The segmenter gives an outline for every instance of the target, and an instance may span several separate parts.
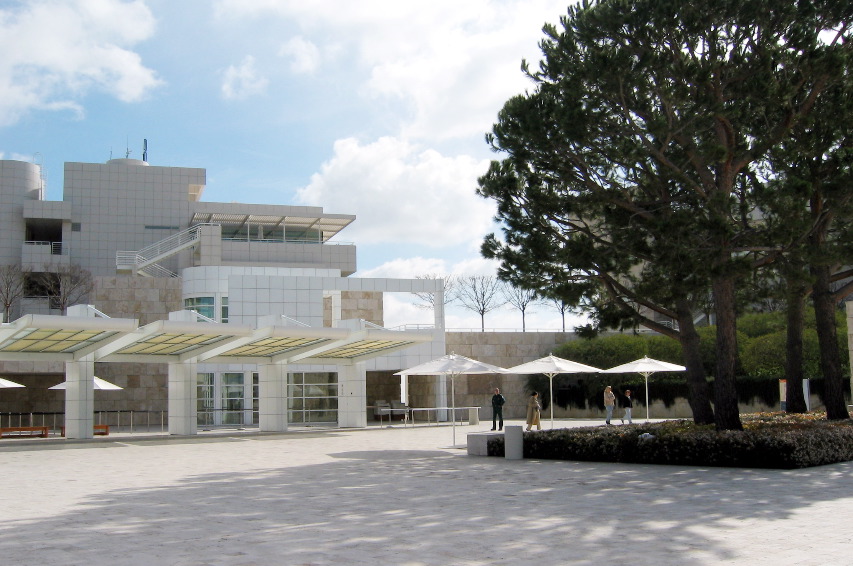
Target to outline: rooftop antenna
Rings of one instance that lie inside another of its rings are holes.
[[[148,161],[148,144],[147,139],[143,139],[143,161],[146,162]]]
[[[125,158],[129,158],[131,151],[129,147],[129,141],[130,140],[126,139],[126,153]]]

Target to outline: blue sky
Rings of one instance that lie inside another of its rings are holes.
[[[476,181],[494,156],[483,141],[505,100],[530,86],[520,71],[521,59],[538,62],[542,26],[566,13],[567,0],[436,0],[426,3],[397,0],[33,0],[0,2],[0,158],[41,162],[47,177],[47,199],[60,200],[64,161],[103,162],[113,157],[141,158],[143,138],[148,140],[150,164],[206,168],[205,201],[314,205],[332,213],[356,214],[358,219],[338,237],[358,244],[359,277],[413,277],[427,273],[468,275],[493,274],[495,267],[478,255],[483,236],[494,230],[492,204],[475,195]],[[398,298],[386,299],[386,323],[426,322],[432,315]],[[538,306],[527,320],[527,328],[560,328],[560,315],[549,306]],[[520,328],[520,314],[508,307],[486,315],[487,328]],[[448,310],[448,328],[479,327],[479,316],[456,307]]]

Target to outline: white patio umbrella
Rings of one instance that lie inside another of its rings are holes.
[[[120,390],[124,388],[104,380],[100,378],[95,376],[94,379],[94,390]],[[49,388],[49,389],[54,390],[64,390],[67,386],[67,382],[63,382],[56,385]]]
[[[453,446],[456,446],[455,433],[455,397],[454,378],[461,375],[473,374],[510,373],[506,369],[452,353],[428,362],[395,373],[394,375],[406,376],[411,375],[442,375],[449,376],[451,380],[451,387],[453,442]]]
[[[0,378],[0,388],[11,388],[26,387],[23,385],[15,382],[2,378]]]
[[[630,373],[637,372],[644,376],[645,380],[647,422],[649,419],[649,408],[648,379],[649,375],[656,372],[663,372],[686,371],[686,367],[649,358],[645,355],[643,358],[602,371],[602,373]]]
[[[550,353],[548,356],[507,369],[508,372],[522,375],[537,374],[544,374],[549,378],[550,408],[550,412],[551,428],[554,429],[553,404],[554,406],[553,387],[553,377],[559,374],[570,373],[597,373],[603,371],[597,368],[554,356]]]

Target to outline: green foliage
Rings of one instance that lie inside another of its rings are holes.
[[[648,336],[632,334],[617,334],[590,339],[574,340],[557,347],[553,355],[602,369],[612,367],[647,356],[675,363],[681,363],[681,349],[679,343],[673,339],[660,336]]]
[[[744,371],[751,376],[762,377],[785,378],[786,331],[783,330],[762,336],[758,336],[751,340],[744,350],[741,359]],[[816,330],[808,329],[803,331],[803,378],[815,378],[821,376],[819,360],[819,345]]]
[[[525,432],[523,452],[525,458],[655,464],[795,469],[853,460],[853,421],[825,421],[825,415],[809,414],[797,422],[780,412],[750,416],[744,415],[744,431],[717,431],[711,426],[702,426],[683,420],[611,427],[592,427]],[[504,456],[504,439],[500,437],[488,441],[488,455]]]
[[[753,338],[782,331],[786,328],[785,312],[771,312],[769,313],[752,313],[746,314],[738,318],[737,323],[739,331],[744,333],[749,338]],[[814,321],[813,311],[810,319]],[[805,320],[809,320],[808,315]]]

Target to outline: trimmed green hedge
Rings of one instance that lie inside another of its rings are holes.
[[[853,421],[820,421],[820,412],[799,416],[780,413],[764,413],[756,415],[742,415],[745,431],[716,431],[710,426],[699,426],[684,420],[609,427],[591,427],[524,432],[524,458],[655,464],[789,469],[809,467],[853,460]],[[489,456],[504,456],[503,436],[488,441]]]

